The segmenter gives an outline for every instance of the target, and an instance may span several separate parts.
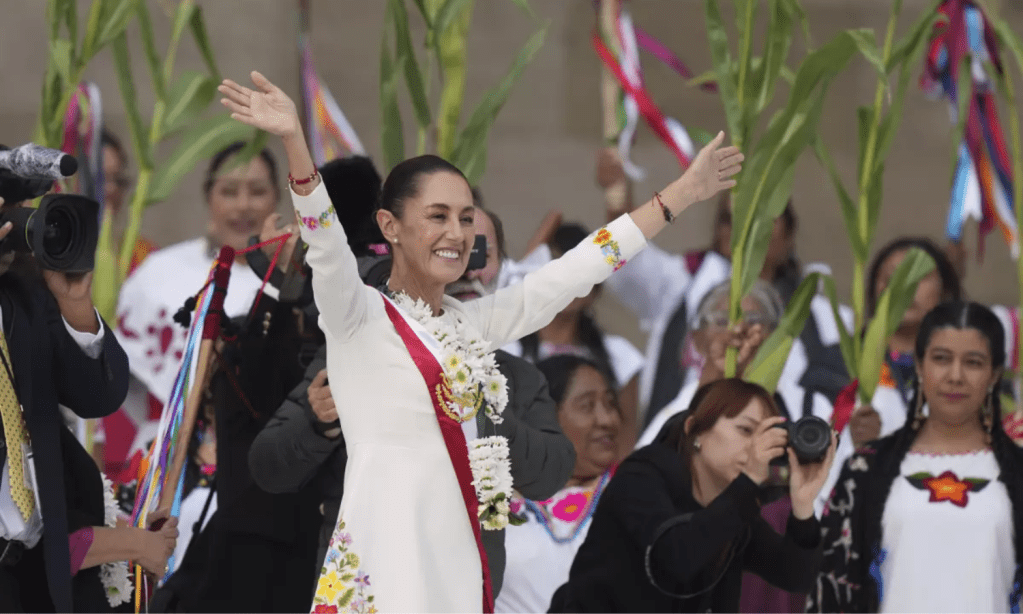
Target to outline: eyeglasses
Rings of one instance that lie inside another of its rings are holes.
[[[728,327],[729,323],[728,314],[725,312],[716,312],[704,316],[700,321],[700,328],[706,327],[723,328]],[[757,312],[742,312],[742,320],[746,325],[751,326],[759,324],[765,327],[770,327],[774,325],[774,322],[764,314]]]
[[[113,184],[122,189],[127,189],[131,184],[131,179],[127,175],[121,174],[117,174],[106,179]]]

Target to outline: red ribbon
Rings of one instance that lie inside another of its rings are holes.
[[[832,424],[834,429],[840,433],[844,428],[848,422],[855,408],[856,396],[858,388],[858,380],[854,380],[840,391],[836,398],[832,415]]]
[[[425,381],[464,501],[469,521],[478,547],[483,575],[483,613],[490,614],[494,613],[494,600],[488,559],[482,542],[478,511],[479,502],[473,485],[467,446],[461,426],[444,412],[433,392],[441,383],[442,368],[435,358],[389,300],[383,298],[384,304],[387,314],[409,352]]]

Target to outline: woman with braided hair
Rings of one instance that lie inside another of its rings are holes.
[[[959,301],[940,304],[923,318],[915,345],[916,377],[906,422],[899,430],[858,450],[846,463],[823,514],[825,562],[808,602],[808,611],[835,612],[1008,612],[1018,604],[1023,510],[1023,454],[1003,431],[998,390],[1006,359],[1002,324],[990,309],[979,304]]]

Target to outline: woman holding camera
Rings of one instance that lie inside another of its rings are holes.
[[[905,424],[891,435],[866,445],[846,462],[822,518],[824,563],[808,604],[808,611],[835,612],[1006,612],[1018,608],[1023,545],[1023,453],[1003,431],[998,387],[1006,360],[1003,326],[990,308],[971,302],[946,302],[933,309],[922,319],[914,350],[916,376]]]
[[[813,514],[813,502],[829,470],[834,454],[834,437],[822,462],[800,464],[791,448],[786,451],[787,433],[771,395],[759,386],[736,379],[720,379],[698,390],[688,411],[671,420],[654,443],[637,451],[624,461],[602,495],[589,532],[573,563],[568,582],[555,593],[550,610],[557,612],[738,612],[742,570],[750,570],[783,590],[806,592],[812,585],[821,561],[819,524]],[[793,507],[785,536],[778,535],[759,515],[758,490],[768,477],[771,460],[787,454],[791,469],[789,489]]]
[[[349,454],[340,512],[313,601],[314,610],[450,612],[493,611],[493,591],[481,531],[505,527],[511,487],[505,438],[479,438],[478,413],[495,425],[507,400],[507,381],[498,373],[490,350],[541,328],[572,300],[603,281],[687,207],[732,186],[743,158],[735,147],[722,147],[723,132],[700,152],[684,175],[644,206],[601,229],[577,247],[514,285],[488,296],[463,303],[444,294],[447,285],[463,277],[475,238],[474,203],[468,182],[458,168],[437,156],[419,156],[396,165],[384,182],[376,219],[394,257],[385,292],[364,285],[334,209],[346,203],[332,203],[315,172],[293,100],[263,76],[253,71],[254,90],[226,79],[219,88],[234,119],[282,137],[289,163],[291,191],[313,275],[314,293],[327,343],[327,368],[332,391],[348,400],[337,409]]]

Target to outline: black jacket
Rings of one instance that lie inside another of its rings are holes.
[[[255,439],[249,453],[250,468],[256,483],[269,492],[295,492],[308,484],[314,484],[324,498],[319,558],[322,562],[340,507],[347,454],[343,437],[331,440],[316,433],[312,426],[316,419],[308,403],[307,390],[310,382],[326,364],[326,348],[322,347],[308,367],[304,381],[289,394],[288,398]],[[567,482],[575,465],[575,450],[558,425],[556,406],[547,389],[546,379],[532,364],[502,351],[494,353],[498,367],[508,380],[509,399],[502,424],[496,427],[479,412],[477,422],[479,436],[502,435],[508,439],[512,474],[516,490],[529,499],[544,499],[553,495]],[[483,531],[483,540],[490,565],[495,596],[499,592],[505,564],[504,531]],[[340,406],[344,397],[337,396],[334,401]]]
[[[802,522],[790,516],[785,537],[779,535],[760,517],[757,485],[742,473],[705,509],[693,499],[689,479],[678,454],[669,447],[656,442],[633,453],[620,466],[601,497],[586,538],[576,555],[567,583],[554,594],[551,612],[738,612],[742,570],[752,571],[783,590],[805,592],[811,587],[820,564],[820,529],[815,517]],[[646,569],[647,550],[650,546],[650,570],[659,587],[671,593],[693,595],[685,599],[667,595],[654,586]]]
[[[56,302],[42,281],[25,280],[10,273],[0,276],[0,303],[4,331],[10,351],[17,395],[22,407],[31,439],[44,525],[43,548],[46,584],[53,607],[60,612],[73,612],[72,585],[68,539],[69,532],[90,524],[103,525],[102,482],[90,477],[88,492],[81,496],[67,491],[66,486],[81,494],[83,485],[79,483],[65,484],[88,467],[68,466],[88,462],[81,454],[66,454],[69,435],[57,404],[65,405],[82,418],[100,418],[115,412],[125,400],[128,384],[128,361],[113,332],[101,321],[104,332],[102,351],[97,359],[88,358],[68,332]],[[82,580],[96,572],[83,569]],[[36,590],[44,590],[41,583]]]

